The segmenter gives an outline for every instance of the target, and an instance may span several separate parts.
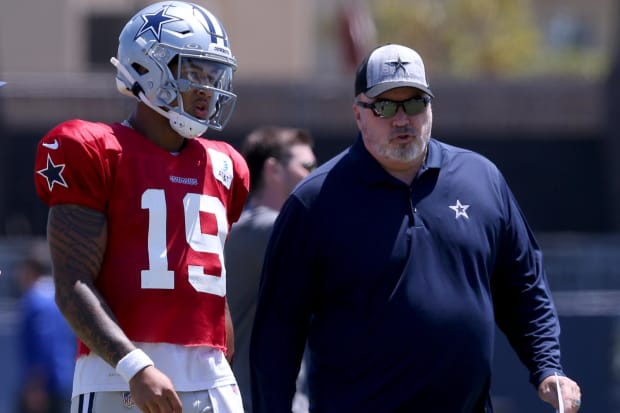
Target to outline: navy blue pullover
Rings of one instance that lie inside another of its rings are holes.
[[[309,385],[311,413],[370,412],[491,413],[489,391],[496,322],[526,367],[535,386],[554,372],[561,374],[558,321],[542,264],[542,254],[508,186],[495,165],[481,155],[430,139],[426,162],[410,186],[389,175],[368,152],[359,136],[355,144],[316,170],[293,191],[277,219],[266,254],[251,345],[254,413],[290,412],[295,381],[307,338],[310,355]]]

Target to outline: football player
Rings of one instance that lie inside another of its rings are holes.
[[[144,412],[243,412],[241,398],[226,356],[231,357],[232,326],[226,303],[226,273],[222,251],[230,227],[239,217],[249,189],[249,172],[243,157],[228,143],[201,138],[209,128],[222,131],[237,101],[231,86],[236,64],[225,29],[216,16],[197,4],[175,1],[150,4],[133,16],[121,31],[117,56],[110,60],[117,70],[116,81],[119,91],[136,99],[135,108],[127,119],[112,125],[72,119],[55,127],[41,139],[36,153],[35,177],[37,193],[49,207],[47,235],[53,263],[57,304],[80,339],[73,388],[71,412],[101,411],[119,413],[134,405]]]

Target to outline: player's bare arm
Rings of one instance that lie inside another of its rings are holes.
[[[107,239],[107,221],[105,215],[99,211],[76,205],[59,205],[51,207],[49,212],[47,233],[53,265],[53,270],[56,288],[56,300],[60,309],[76,333],[89,348],[113,366],[126,354],[135,347],[120,328],[114,316],[94,285],[101,266]]]
[[[48,241],[52,258],[56,292],[56,300],[59,307],[80,339],[93,351],[112,366],[116,366],[120,359],[135,348],[120,327],[109,307],[97,290],[94,284],[101,266],[107,240],[107,221],[105,215],[95,210],[75,205],[58,205],[50,208],[48,219]],[[130,389],[136,405],[144,412],[155,411],[168,412],[181,411],[181,403],[170,380],[158,370],[150,366],[135,375],[130,381]]]

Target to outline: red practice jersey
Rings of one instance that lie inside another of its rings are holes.
[[[176,155],[157,146],[132,129],[117,123],[111,125],[72,120],[63,123],[51,130],[38,144],[35,165],[35,181],[38,194],[48,206],[63,204],[76,204],[103,212],[107,215],[108,239],[104,259],[96,284],[117,318],[121,327],[131,340],[141,342],[162,342],[191,346],[204,345],[225,350],[225,305],[226,283],[223,255],[224,243],[231,225],[239,218],[249,190],[249,172],[243,157],[228,143],[199,138],[186,140],[186,146]],[[80,342],[80,354],[88,353],[88,349]]]

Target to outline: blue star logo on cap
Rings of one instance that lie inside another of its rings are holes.
[[[56,165],[52,160],[50,154],[48,154],[47,159],[47,163],[46,167],[42,169],[37,171],[37,173],[44,177],[47,181],[48,187],[50,191],[52,191],[55,183],[68,189],[68,186],[62,175],[62,173],[65,167],[65,164],[60,164]]]
[[[387,61],[384,63],[394,68],[394,74],[398,73],[398,69],[402,69],[405,74],[407,74],[407,70],[405,66],[411,63],[411,62],[406,61],[402,61],[401,57],[399,55],[398,60],[395,60]]]
[[[181,20],[179,18],[165,14],[170,6],[167,6],[154,13],[149,13],[141,15],[144,22],[136,35],[134,39],[136,39],[148,31],[151,31],[155,38],[158,42],[160,41],[162,26],[168,23]]]

